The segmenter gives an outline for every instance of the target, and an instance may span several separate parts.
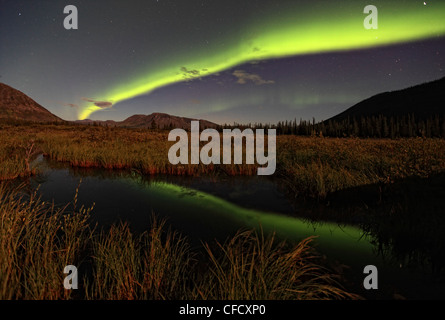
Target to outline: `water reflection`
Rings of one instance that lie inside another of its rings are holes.
[[[358,291],[363,280],[363,266],[370,264],[377,265],[383,285],[378,293],[367,292],[363,295],[391,298],[395,295],[421,298],[436,297],[445,287],[440,271],[443,265],[443,215],[437,214],[443,212],[445,195],[439,197],[443,191],[443,177],[433,177],[425,181],[404,181],[382,190],[382,186],[368,186],[346,190],[330,196],[325,203],[292,202],[281,191],[276,181],[261,177],[213,177],[143,176],[136,172],[73,168],[64,163],[49,162],[40,157],[37,161],[42,173],[31,181],[33,187],[40,185],[40,191],[45,198],[63,204],[72,200],[80,180],[79,202],[87,206],[94,204],[93,219],[103,226],[111,225],[120,219],[129,222],[133,229],[142,231],[148,229],[152,212],[167,218],[171,226],[189,237],[196,248],[202,241],[222,240],[243,228],[261,227],[267,232],[275,231],[282,238],[295,242],[312,235],[317,236],[316,245],[318,250],[329,258],[340,271],[355,283]],[[331,222],[336,220],[353,223],[359,227]]]

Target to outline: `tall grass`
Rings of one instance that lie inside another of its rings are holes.
[[[191,250],[186,238],[166,227],[166,222],[154,218],[148,231],[141,234],[134,234],[126,223],[115,225],[108,230],[98,230],[89,225],[90,209],[77,208],[77,196],[70,204],[58,209],[51,203],[44,203],[35,192],[28,193],[24,186],[13,188],[2,183],[0,187],[0,299],[93,299],[97,300],[120,299],[310,299],[349,299],[358,297],[344,291],[334,280],[334,275],[311,262],[310,240],[304,240],[294,248],[288,247],[283,243],[276,245],[273,237],[267,239],[254,233],[241,233],[223,245],[218,244],[219,252],[214,251],[205,243],[206,255]],[[63,284],[66,275],[62,272],[66,265],[75,265],[79,271],[79,290],[65,290]]]
[[[0,187],[0,299],[65,299],[71,297],[71,291],[65,290],[62,285],[64,277],[63,270],[66,265],[73,264],[79,264],[82,257],[83,246],[85,245],[84,239],[88,237],[88,224],[89,210],[81,208],[76,212],[69,212],[68,206],[61,208],[57,208],[53,205],[41,201],[36,192],[24,193],[22,185],[17,189],[9,189],[3,182]]]
[[[154,217],[150,230],[138,236],[134,235],[127,224],[114,225],[107,233],[102,233],[93,243],[94,270],[93,275],[94,282],[90,284],[87,293],[87,299],[152,299],[156,300],[163,299],[182,299],[189,298],[188,281],[188,276],[192,267],[193,258],[185,238],[170,230],[164,235],[165,221],[158,222]]]
[[[217,247],[212,249],[208,244],[204,245],[210,259],[210,272],[206,274],[201,285],[196,288],[201,298],[208,299],[241,300],[249,299],[260,300],[282,300],[293,299],[304,300],[337,299],[341,298],[348,299],[355,299],[359,296],[344,291],[334,278],[326,269],[315,263],[317,258],[311,245],[312,237],[304,240],[295,246],[290,246],[283,242],[277,242],[274,235],[265,236],[262,232],[250,231],[240,232],[223,244],[217,242]]]
[[[35,174],[36,172],[35,168],[32,168],[30,163],[31,159],[34,154],[34,142],[26,137],[24,136],[13,136],[2,134],[0,133],[0,181],[9,180],[21,177],[27,177]]]
[[[277,152],[278,156],[277,167],[278,175],[293,195],[322,199],[331,193],[341,190],[369,184],[391,184],[398,180],[410,177],[416,177],[427,178],[437,173],[445,172],[445,140],[416,138],[391,140],[387,139],[328,138],[281,136],[277,142]]]
[[[300,196],[323,199],[332,192],[368,184],[389,184],[399,179],[413,176],[426,177],[445,170],[445,140],[416,138],[391,140],[387,139],[331,138],[286,136],[277,136],[277,175],[294,196]],[[4,127],[0,132],[0,180],[29,175],[35,169],[29,167],[27,148],[31,139],[35,144],[34,150],[42,153],[52,160],[67,162],[74,167],[94,167],[110,169],[130,169],[146,175],[161,174],[184,175],[257,175],[257,165],[237,164],[205,165],[201,164],[171,165],[168,159],[168,151],[173,142],[169,142],[167,138],[168,132],[136,129],[60,125],[36,125],[17,127],[12,126]]]

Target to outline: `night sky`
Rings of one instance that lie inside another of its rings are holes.
[[[331,117],[358,102],[380,92],[401,89],[445,76],[445,1],[375,1],[347,0],[340,1],[216,0],[66,1],[0,0],[0,81],[20,90],[63,119],[123,120],[131,115],[163,112],[180,116],[202,118],[219,123],[275,122],[297,118],[322,120]],[[363,21],[367,15],[362,11],[368,3],[378,7],[378,30],[365,30]],[[78,30],[66,30],[63,26],[65,6],[72,4],[78,8]]]

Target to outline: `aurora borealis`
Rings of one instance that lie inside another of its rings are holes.
[[[164,112],[182,116],[205,118],[217,122],[239,122],[276,121],[297,118],[325,119],[376,93],[403,88],[444,76],[445,3],[438,1],[372,1],[378,10],[378,30],[368,30],[363,27],[365,1],[242,1],[195,0],[175,1],[152,0],[148,1],[73,1],[79,12],[79,30],[64,30],[63,25],[65,1],[2,1],[0,38],[2,45],[0,53],[0,80],[26,93],[54,113],[68,120],[83,119],[122,120],[136,113]]]

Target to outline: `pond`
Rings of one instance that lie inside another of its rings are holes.
[[[53,201],[57,204],[65,204],[72,201],[78,186],[78,206],[83,205],[87,207],[94,205],[92,220],[105,228],[119,221],[127,221],[134,231],[143,231],[149,229],[153,213],[162,218],[166,218],[171,227],[188,237],[193,248],[200,248],[202,242],[223,241],[241,229],[262,228],[266,233],[274,231],[279,238],[294,242],[301,240],[309,236],[316,236],[314,243],[319,253],[326,256],[331,266],[343,274],[349,287],[366,298],[390,299],[401,297],[418,299],[427,298],[437,298],[445,287],[443,282],[439,282],[423,268],[406,268],[397,258],[379,255],[378,244],[372,235],[366,234],[357,226],[339,224],[323,221],[314,222],[297,216],[295,205],[280,189],[280,182],[263,176],[245,177],[198,177],[166,176],[144,177],[136,172],[96,169],[72,168],[67,164],[50,161],[40,156],[36,161],[41,173],[31,179],[31,186],[38,187],[44,201]],[[363,270],[366,265],[375,265],[379,272],[379,290],[364,290],[362,284],[365,277]]]

